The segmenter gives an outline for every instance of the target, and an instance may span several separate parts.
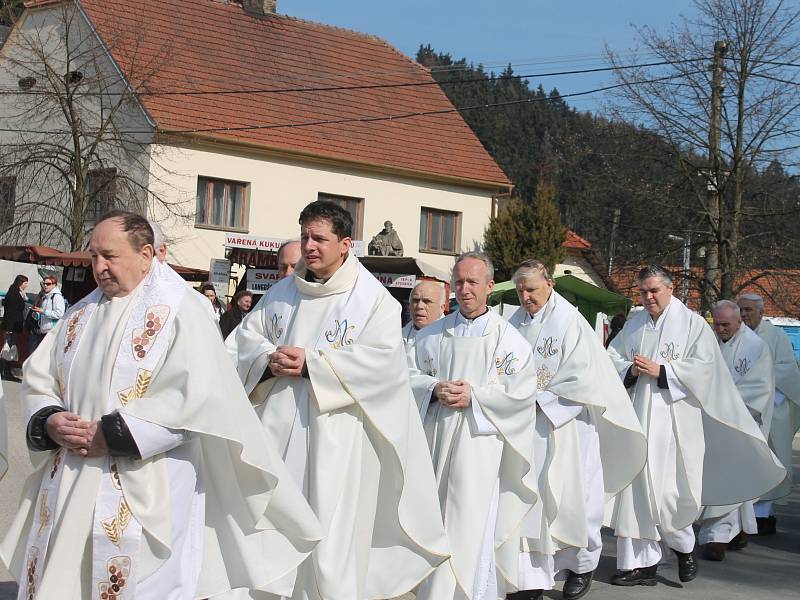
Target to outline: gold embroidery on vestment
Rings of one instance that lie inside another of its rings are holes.
[[[117,392],[118,397],[123,407],[133,400],[144,397],[151,382],[152,378],[152,371],[144,369],[138,369],[136,379],[134,386],[129,387]]]
[[[107,537],[114,545],[119,546],[122,538],[131,518],[131,512],[124,498],[120,500],[117,514],[113,517],[100,521]]]

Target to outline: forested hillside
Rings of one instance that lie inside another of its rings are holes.
[[[668,234],[679,236],[700,227],[691,185],[705,185],[701,178],[689,183],[669,145],[654,135],[629,124],[575,111],[555,90],[547,91],[533,81],[517,78],[510,66],[500,74],[490,73],[463,58],[457,60],[428,46],[421,46],[416,60],[430,69],[456,108],[527,100],[519,104],[462,111],[462,116],[515,184],[515,194],[526,200],[532,198],[542,177],[553,182],[563,223],[590,241],[605,254],[609,246],[615,208],[621,211],[614,252],[617,264],[653,261],[681,264],[682,242],[667,238]],[[744,231],[749,235],[742,263],[752,267],[796,267],[800,262],[800,249],[776,254],[775,247],[800,247],[795,241],[800,237],[800,178],[789,173],[780,163],[774,162],[761,172],[752,173],[746,193],[746,208],[750,220]],[[699,165],[704,157],[693,157]]]

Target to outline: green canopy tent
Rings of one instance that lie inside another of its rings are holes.
[[[555,278],[554,283],[555,290],[573,304],[592,326],[595,325],[597,314],[601,312],[611,316],[618,313],[627,314],[632,305],[632,301],[621,295],[599,287],[568,274]],[[513,281],[506,281],[495,285],[489,299],[489,305],[507,304],[520,305]]]

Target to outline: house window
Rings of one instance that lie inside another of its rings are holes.
[[[196,204],[196,226],[205,227],[215,227],[228,229],[245,230],[248,224],[248,200],[249,184],[240,182],[202,177],[198,177]]]
[[[340,206],[349,212],[353,221],[353,225],[352,240],[363,240],[363,211],[364,199],[360,198],[337,195],[320,192],[317,199],[322,200],[330,201]]]
[[[16,177],[7,177],[5,178],[0,178],[0,228],[5,229],[9,227],[13,224],[16,196]]]
[[[117,172],[115,168],[108,169],[97,169],[88,171],[85,186],[85,197],[87,201],[87,219],[91,221],[96,222],[106,213],[116,207],[117,185]]]
[[[422,207],[421,211],[420,226],[420,251],[438,252],[452,254],[456,254],[460,244],[460,213]]]

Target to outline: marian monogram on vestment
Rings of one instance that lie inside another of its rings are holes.
[[[498,375],[512,375],[516,372],[516,368],[513,366],[515,362],[518,362],[518,358],[514,356],[514,351],[505,353],[501,358],[495,358],[495,364]]]
[[[434,358],[428,357],[422,360],[426,372],[431,376],[436,378],[438,371],[434,366]]]
[[[334,327],[325,331],[325,338],[329,343],[331,348],[335,350],[345,346],[352,345],[353,341],[351,335],[355,329],[355,325],[349,325],[347,319],[341,320],[336,319],[334,322]]]
[[[734,367],[734,369],[739,375],[743,376],[747,374],[751,367],[750,363],[746,357],[740,359]]]
[[[664,347],[659,353],[661,357],[665,359],[668,363],[674,360],[678,360],[680,356],[677,345],[673,342],[665,343]]]
[[[544,358],[546,359],[551,357],[558,353],[558,348],[556,347],[558,340],[551,335],[543,340],[541,345],[536,348],[537,352]]]
[[[268,330],[269,335],[273,344],[277,344],[278,339],[283,335],[284,329],[279,326],[284,316],[280,316],[276,313],[273,313]]]

